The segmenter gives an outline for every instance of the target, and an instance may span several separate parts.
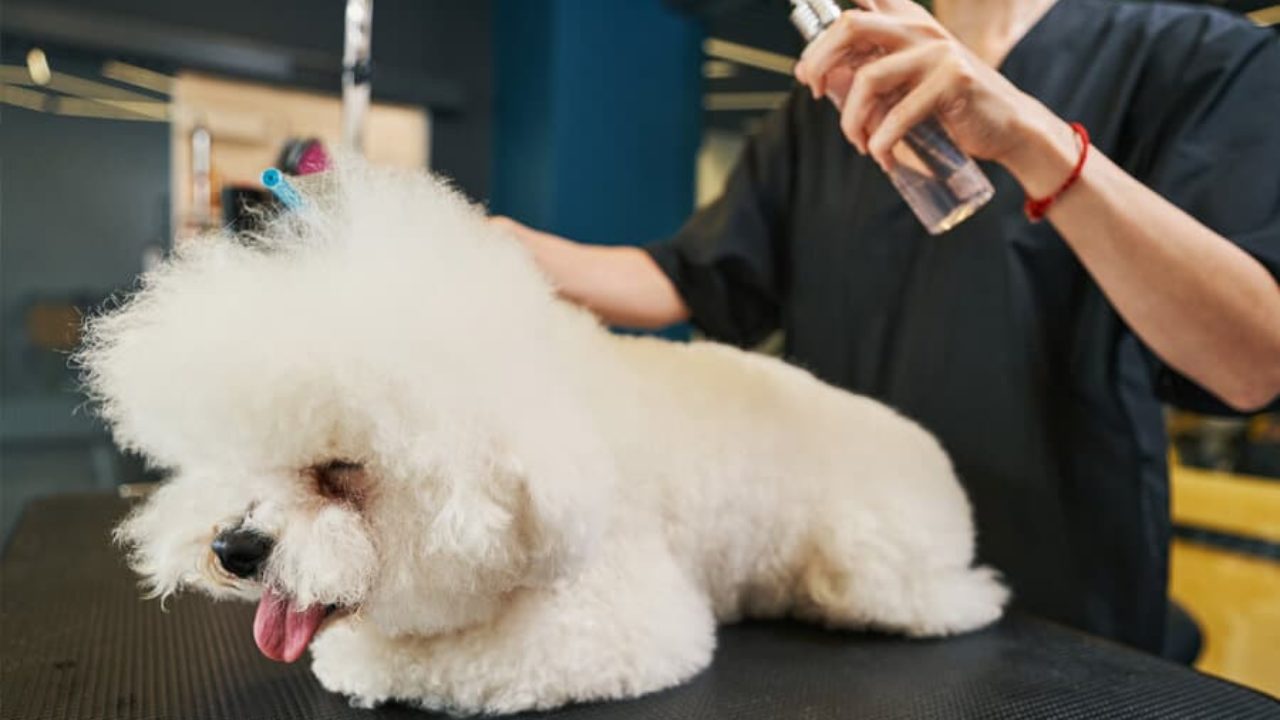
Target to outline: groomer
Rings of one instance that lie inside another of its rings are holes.
[[[781,327],[788,359],[832,383],[883,400],[935,432],[951,454],[975,507],[981,557],[1003,571],[1022,608],[1157,653],[1165,635],[1170,517],[1162,401],[1204,410],[1253,411],[1273,403],[1280,385],[1280,40],[1223,11],[1153,3],[1071,0],[936,0],[933,15],[908,0],[869,0],[864,9],[848,12],[807,49],[795,72],[802,85],[749,141],[721,199],[695,214],[674,237],[644,249],[588,247],[511,224],[564,294],[615,324],[655,328],[689,318],[712,338],[748,347]],[[935,113],[958,145],[983,163],[997,191],[989,205],[943,236],[928,236],[880,170],[906,129]],[[859,69],[842,110],[819,97],[849,53],[872,43],[886,52]]]

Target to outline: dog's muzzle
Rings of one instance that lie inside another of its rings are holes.
[[[211,545],[212,550],[225,570],[235,576],[247,579],[256,576],[273,548],[274,542],[272,538],[259,532],[242,528],[234,528],[219,533],[214,539]]]

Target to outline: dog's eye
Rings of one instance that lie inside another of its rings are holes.
[[[365,487],[365,471],[361,464],[344,460],[333,460],[314,465],[306,473],[314,479],[317,492],[326,499],[339,502],[358,502],[363,498]]]

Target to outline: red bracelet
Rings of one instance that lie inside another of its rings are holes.
[[[1055,192],[1043,198],[1035,198],[1027,197],[1024,206],[1024,213],[1031,222],[1038,222],[1046,215],[1053,203],[1075,183],[1080,176],[1088,155],[1090,143],[1089,135],[1085,127],[1079,122],[1071,122],[1070,127],[1081,142],[1081,149],[1076,163],[1071,173],[1064,182]]]

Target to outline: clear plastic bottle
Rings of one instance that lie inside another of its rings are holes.
[[[892,150],[895,162],[888,174],[892,183],[927,230],[934,235],[943,233],[964,221],[991,199],[994,193],[991,183],[972,158],[957,148],[936,118],[931,117],[911,129]],[[834,0],[792,0],[791,22],[809,43],[839,17],[841,10]],[[853,76],[852,67],[838,69],[828,85],[827,95],[838,107],[842,106]]]

